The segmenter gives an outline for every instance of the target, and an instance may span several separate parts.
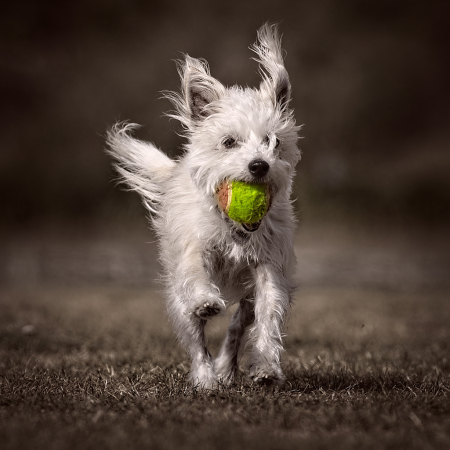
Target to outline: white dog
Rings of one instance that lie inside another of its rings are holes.
[[[276,26],[266,24],[258,32],[258,40],[252,47],[260,64],[262,82],[259,89],[224,86],[211,76],[206,62],[186,55],[179,67],[182,84],[181,94],[166,93],[177,109],[171,116],[182,122],[188,142],[183,156],[174,162],[151,144],[134,139],[129,135],[135,125],[118,124],[108,134],[108,143],[119,173],[128,186],[139,193],[150,212],[153,225],[160,242],[160,254],[167,290],[168,310],[178,337],[192,360],[190,379],[193,384],[207,388],[232,381],[237,371],[239,351],[246,328],[251,345],[249,376],[254,382],[265,384],[283,384],[284,377],[280,364],[283,331],[294,288],[293,277],[295,262],[292,239],[294,220],[290,196],[294,169],[300,158],[297,142],[299,129],[289,108],[291,85],[283,62],[281,42]],[[270,190],[270,207],[263,219],[255,223],[242,224],[232,220],[219,208],[215,193],[217,188],[226,179],[267,185]],[[226,338],[217,357],[213,359],[207,348],[204,331],[207,321],[234,303],[240,303],[232,317]]]

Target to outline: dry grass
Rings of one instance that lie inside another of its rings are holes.
[[[186,385],[187,361],[174,339],[165,315],[161,295],[151,289],[127,290],[96,288],[49,288],[38,289],[14,288],[3,290],[1,300],[0,337],[0,440],[3,449],[71,449],[166,448],[327,449],[368,448],[447,449],[450,445],[450,365],[448,351],[450,314],[445,293],[410,295],[379,291],[335,289],[304,289],[299,294],[289,326],[285,364],[288,381],[282,389],[268,390],[247,384],[243,378],[231,387],[222,387],[214,392],[203,392]],[[227,317],[210,328],[211,348],[217,348]]]

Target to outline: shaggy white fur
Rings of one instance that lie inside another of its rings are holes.
[[[297,142],[299,129],[289,108],[291,85],[283,62],[280,37],[276,26],[265,24],[258,32],[258,41],[251,48],[256,53],[262,76],[260,89],[225,87],[210,75],[207,62],[186,56],[179,66],[182,83],[181,94],[166,93],[177,109],[171,116],[182,122],[188,142],[183,156],[176,161],[170,159],[154,146],[130,137],[135,124],[117,124],[108,134],[109,153],[116,159],[116,167],[124,182],[142,196],[144,203],[151,213],[151,219],[160,243],[160,257],[164,269],[169,313],[179,339],[189,354],[192,362],[190,378],[193,383],[209,389],[216,386],[218,381],[231,382],[236,372],[243,334],[249,326],[251,349],[249,378],[257,383],[282,384],[284,378],[280,365],[283,327],[288,313],[294,288],[293,277],[295,262],[292,239],[294,220],[290,196],[294,169],[300,158]],[[242,224],[232,221],[218,206],[214,195],[217,187],[224,179],[268,184],[271,191],[271,207],[261,222],[256,224]],[[214,361],[206,347],[204,329],[207,321],[234,303],[239,303],[218,356]]]

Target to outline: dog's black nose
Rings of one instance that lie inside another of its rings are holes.
[[[250,162],[248,166],[250,172],[253,176],[257,178],[261,178],[265,176],[268,172],[270,167],[268,163],[266,161],[259,159],[255,159]]]

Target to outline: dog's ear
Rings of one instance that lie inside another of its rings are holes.
[[[260,72],[263,79],[260,89],[270,97],[276,106],[278,106],[282,112],[286,112],[291,98],[291,86],[288,74],[284,66],[281,44],[281,40],[276,24],[270,25],[266,23],[257,31],[257,42],[250,48],[258,55],[254,59],[260,63]]]
[[[204,119],[213,112],[213,102],[217,101],[224,95],[225,89],[223,85],[209,74],[209,70],[207,62],[203,60],[196,59],[186,55],[184,63],[181,69],[181,73],[183,85],[182,89],[183,91],[186,109],[188,112],[192,121],[198,121]]]
[[[210,75],[208,65],[206,61],[190,57],[189,55],[185,55],[185,59],[177,62],[182,85],[180,94],[175,92],[167,91],[163,92],[163,97],[169,99],[177,110],[166,115],[180,121],[186,129],[190,129],[211,114],[214,110],[214,103],[222,97],[225,93],[225,87],[218,81]]]

